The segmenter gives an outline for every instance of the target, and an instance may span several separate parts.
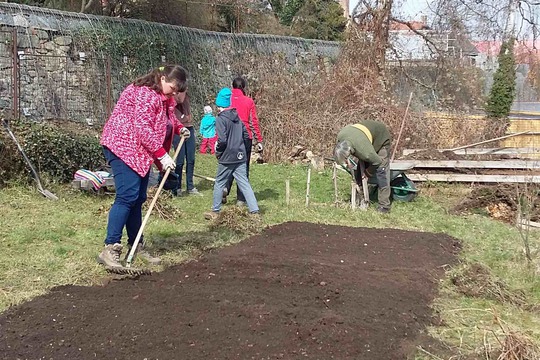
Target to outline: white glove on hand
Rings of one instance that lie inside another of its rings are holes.
[[[217,150],[218,144],[218,142],[217,139],[214,145],[214,152],[218,151]]]
[[[158,159],[160,162],[164,171],[170,169],[171,171],[175,169],[176,165],[174,161],[170,156],[169,154],[166,154]]]
[[[190,136],[190,130],[186,127],[185,127],[180,130],[180,134],[186,138],[189,138]]]
[[[263,146],[262,142],[258,142],[256,146],[256,148],[258,152],[262,152],[263,150]]]

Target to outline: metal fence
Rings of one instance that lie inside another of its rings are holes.
[[[105,119],[110,109],[110,75],[107,71],[107,59],[93,58],[73,61],[69,56],[31,55],[19,56],[19,64],[18,68],[20,92],[20,111],[23,115],[31,117],[39,113],[41,118],[50,119],[86,119],[93,122],[99,119]]]
[[[13,41],[14,31],[0,30],[0,111],[4,110],[5,111],[13,112],[13,109],[18,107],[17,102],[18,98],[17,93],[13,94],[19,89],[13,85],[17,83],[14,79],[15,76],[14,71],[15,67],[13,65],[16,61],[14,57],[16,53],[16,47],[12,44],[17,43]]]

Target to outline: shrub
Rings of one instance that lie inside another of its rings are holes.
[[[76,170],[83,168],[92,170],[105,163],[98,137],[87,133],[78,133],[68,127],[64,128],[52,123],[32,123],[21,121],[12,124],[11,128],[28,157],[41,176],[48,177],[55,181],[62,182],[67,182],[71,181]],[[27,167],[21,155],[13,143],[4,135],[0,141],[0,152],[3,156],[3,160],[0,166],[0,173],[3,184],[10,179],[21,178],[21,174]]]
[[[515,60],[513,50],[513,39],[502,43],[498,59],[498,67],[494,75],[494,81],[488,99],[486,106],[486,111],[489,116],[493,118],[504,118],[508,117],[515,94],[515,79],[516,75],[515,68]]]

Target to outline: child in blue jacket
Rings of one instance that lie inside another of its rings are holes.
[[[246,162],[246,153],[245,142],[249,139],[249,135],[245,126],[238,116],[237,110],[231,107],[231,89],[224,88],[218,92],[215,103],[219,111],[216,121],[216,130],[218,137],[216,149],[216,156],[218,160],[218,168],[214,186],[212,211],[205,214],[205,218],[209,220],[213,220],[217,218],[221,209],[223,192],[226,188],[229,177],[234,177],[240,190],[245,196],[247,205],[250,213],[258,217],[259,209],[255,195],[247,177]]]
[[[215,144],[217,140],[216,127],[215,129],[216,120],[212,113],[212,108],[209,106],[204,106],[204,115],[201,121],[200,129],[200,133],[202,136],[202,141],[200,149],[200,154],[206,154],[207,150],[208,146],[212,155],[215,153]]]

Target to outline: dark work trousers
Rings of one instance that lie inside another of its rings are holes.
[[[387,146],[382,148],[378,151],[378,155],[382,158],[382,162],[380,166],[376,170],[373,176],[376,181],[378,189],[378,200],[379,206],[384,207],[382,208],[390,209],[391,205],[390,197],[391,197],[390,177],[389,154],[389,147]],[[357,183],[361,186],[362,182],[361,174],[359,174],[359,168],[355,172],[355,178]],[[368,168],[370,164],[366,164],[366,168]]]
[[[252,146],[252,139],[249,139],[244,142],[246,149],[246,173],[248,180],[249,178],[250,160],[251,156]],[[244,195],[240,190],[238,186],[237,187],[237,201],[247,202]],[[230,176],[228,181],[227,186],[228,193],[230,193],[234,178]]]
[[[193,177],[194,175],[195,157],[196,140],[194,128],[192,126],[187,128],[190,130],[190,137],[185,140],[183,145],[176,160],[176,165],[175,172],[178,176],[179,188],[180,190],[182,186],[182,179],[183,175],[182,172],[185,161],[186,163],[186,190],[189,191],[194,188]],[[180,135],[174,135],[173,142],[174,149],[176,149],[180,142]]]

